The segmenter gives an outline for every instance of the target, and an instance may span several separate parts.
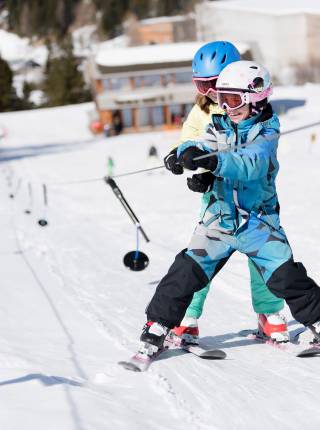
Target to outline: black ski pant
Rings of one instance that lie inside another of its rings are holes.
[[[213,274],[210,279],[198,263],[191,257],[187,254],[185,249],[177,255],[174,262],[168,272],[160,282],[153,297],[146,310],[148,321],[156,321],[170,328],[179,326],[192,299],[195,292],[204,288],[207,284],[219,271],[225,264],[229,257],[220,260]],[[284,299],[288,305],[293,316],[297,321],[307,326],[315,322],[320,320],[320,289],[316,283],[309,277],[303,264],[289,259],[274,271],[266,284],[272,293],[276,296]]]

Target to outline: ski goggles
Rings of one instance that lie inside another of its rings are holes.
[[[269,97],[272,93],[272,86],[259,93],[238,91],[234,90],[217,90],[217,100],[220,108],[224,110],[235,110],[240,108],[247,104],[253,103],[254,104],[264,99]]]
[[[224,91],[223,92],[218,91],[217,94],[217,100],[220,108],[224,109],[225,110],[233,110],[238,109],[244,106],[245,104],[249,104],[249,99],[248,97],[249,93],[240,92],[233,91],[228,92]]]
[[[205,78],[201,77],[194,77],[193,80],[198,92],[202,95],[207,95],[211,92],[216,93],[216,85],[218,77],[219,76],[214,76],[212,77]]]

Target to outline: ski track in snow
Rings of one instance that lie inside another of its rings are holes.
[[[117,182],[152,241],[147,246],[141,238],[141,249],[150,256],[150,266],[140,274],[127,271],[122,264],[123,254],[135,248],[135,230],[123,209],[103,181],[87,184],[64,186],[57,183],[105,176],[106,158],[113,155],[117,173],[143,168],[149,146],[156,145],[162,157],[176,141],[179,133],[156,133],[125,135],[105,140],[100,138],[85,145],[60,147],[59,151],[41,152],[44,144],[53,139],[34,137],[38,150],[29,145],[24,157],[1,165],[0,216],[3,238],[0,247],[1,275],[5,280],[0,306],[0,400],[7,410],[0,413],[0,428],[5,430],[30,429],[102,430],[183,429],[187,426],[199,430],[254,430],[258,427],[279,430],[317,430],[320,424],[317,396],[320,385],[319,369],[320,359],[298,359],[293,355],[237,336],[238,330],[256,327],[250,302],[249,279],[246,258],[235,254],[213,283],[200,324],[201,333],[206,343],[223,348],[228,354],[227,360],[206,362],[180,350],[168,350],[153,363],[148,372],[139,374],[125,371],[116,362],[127,358],[135,351],[144,319],[144,310],[156,286],[179,250],[187,246],[200,207],[198,194],[186,192],[185,177],[173,177],[163,172],[120,178]],[[278,182],[282,219],[297,260],[303,260],[313,278],[320,280],[318,248],[319,224],[312,224],[312,235],[305,232],[305,213],[317,213],[318,203],[320,143],[310,148],[309,129],[283,137],[279,149],[281,167]],[[312,122],[319,115],[311,93],[320,91],[318,87],[310,89],[310,103],[303,108],[293,109],[281,118],[286,129]],[[48,209],[43,206],[42,183],[48,186]],[[28,142],[32,142],[34,132],[19,114],[19,120],[29,133]],[[9,136],[5,144],[10,147],[10,126],[13,115],[3,115],[2,122],[8,121]],[[16,132],[11,143],[22,148],[24,143]],[[40,228],[36,222],[41,218],[48,218],[48,227]],[[69,130],[69,135],[62,137],[60,143],[77,140]],[[291,331],[298,327],[286,309]],[[49,126],[45,119],[39,131],[45,135]],[[64,111],[66,115],[80,115],[78,106],[75,114],[71,108]],[[79,141],[89,139],[86,133],[79,130]],[[50,109],[33,115],[51,117]],[[28,196],[28,183],[32,183],[33,199]],[[307,190],[297,171],[308,184]],[[31,208],[31,215],[24,214],[26,208]]]

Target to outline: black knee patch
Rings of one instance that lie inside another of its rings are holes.
[[[180,324],[193,297],[194,292],[201,290],[206,286],[209,280],[205,273],[197,262],[185,253],[186,249],[177,255],[174,262],[168,272],[160,282],[152,299],[146,310],[148,320],[157,321],[171,328]]]
[[[320,288],[312,279],[308,277],[307,272],[303,264],[292,260],[288,260],[275,271],[267,282],[267,285],[271,292],[278,297],[285,299],[294,318],[299,322],[305,325],[309,325],[320,320]]]

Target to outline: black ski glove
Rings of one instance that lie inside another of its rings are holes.
[[[191,178],[187,178],[187,184],[189,189],[195,192],[205,193],[206,192],[210,191],[212,188],[215,177],[210,171],[199,174],[194,174]]]
[[[194,160],[194,158],[210,153],[202,150],[197,147],[193,146],[188,148],[182,152],[178,158],[178,162],[184,167],[190,170],[195,170],[200,167],[204,168],[208,170],[213,171],[216,169],[218,161],[216,155],[213,155],[200,160]]]
[[[166,155],[163,161],[166,168],[174,174],[177,175],[183,174],[184,169],[183,168],[180,164],[177,164],[177,148],[175,148],[167,155]]]

